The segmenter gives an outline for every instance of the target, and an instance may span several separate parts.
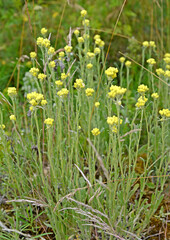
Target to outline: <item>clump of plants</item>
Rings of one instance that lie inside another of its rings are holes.
[[[168,107],[169,98],[168,93],[168,83],[170,76],[170,54],[166,53],[161,62],[157,63],[153,56],[156,56],[156,44],[152,41],[145,41],[141,47],[142,65],[147,64],[145,69],[141,68],[137,84],[134,80],[133,64],[126,56],[120,57],[119,63],[107,63],[104,47],[105,43],[98,34],[91,38],[89,28],[90,24],[86,10],[81,11],[83,28],[77,28],[74,32],[70,32],[67,45],[61,50],[57,50],[52,47],[47,29],[41,28],[41,36],[37,38],[38,52],[30,52],[32,67],[27,75],[27,84],[24,102],[20,101],[16,87],[9,87],[7,91],[9,99],[1,93],[3,99],[0,110],[0,128],[1,136],[0,140],[2,155],[0,160],[2,175],[2,192],[4,196],[4,205],[13,205],[8,212],[3,206],[0,213],[2,233],[3,239],[37,239],[98,239],[144,239],[149,233],[148,227],[151,219],[154,215],[162,201],[164,188],[167,178],[169,160],[168,133],[170,111]],[[5,118],[3,109],[9,107],[9,121],[3,122]],[[77,43],[75,47],[71,43],[73,38]],[[153,189],[151,194],[148,198],[147,191]]]

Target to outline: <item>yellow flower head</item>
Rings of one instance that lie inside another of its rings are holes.
[[[47,104],[47,101],[46,100],[42,100],[41,103],[42,107],[43,106]]]
[[[66,53],[70,53],[72,50],[72,46],[70,46],[66,45],[64,48],[66,52]]]
[[[30,52],[30,56],[32,59],[36,58],[37,55],[36,52]]]
[[[148,99],[144,96],[141,96],[138,100],[135,106],[138,108],[140,108],[144,106]]]
[[[82,10],[81,13],[81,17],[85,17],[87,15],[87,11],[86,10]]]
[[[49,67],[54,68],[56,64],[55,65],[55,61],[50,61],[49,63]]]
[[[155,42],[154,41],[150,41],[149,44],[149,46],[155,48],[156,46]]]
[[[96,54],[99,54],[101,52],[100,48],[96,47],[94,50],[95,55]]]
[[[152,93],[151,97],[155,99],[158,99],[159,97],[158,93]]]
[[[113,125],[123,124],[121,123],[123,122],[122,119],[117,118],[119,117],[114,116],[112,117],[108,117],[107,119],[107,123],[112,126]]]
[[[40,37],[38,37],[37,40],[37,44],[38,46],[42,46],[42,45],[44,38]]]
[[[157,64],[156,63],[155,59],[151,58],[147,60],[147,64],[148,63],[151,65]]]
[[[29,109],[32,113],[34,109],[34,107],[32,106],[30,106]]]
[[[93,95],[94,91],[94,89],[90,88],[87,88],[85,91],[87,97],[88,95],[88,97]]]
[[[74,86],[76,89],[81,89],[85,87],[85,84],[84,84],[82,79],[76,79],[76,83],[75,81]]]
[[[149,90],[149,89],[146,85],[142,84],[140,85],[139,85],[137,90],[139,94],[140,93],[142,94]]]
[[[47,48],[51,47],[50,46],[50,40],[46,38],[44,39],[43,40],[41,45]]]
[[[104,48],[105,42],[101,40],[98,45],[100,45],[98,46],[102,48],[103,46]]]
[[[79,31],[77,28],[74,32],[75,35],[78,36],[80,32]]]
[[[36,77],[39,71],[39,69],[34,67],[32,68],[28,71],[32,74],[31,75]]]
[[[91,22],[87,19],[86,19],[82,21],[82,25],[85,26],[89,26],[89,22]]]
[[[116,126],[113,126],[112,128],[112,132],[114,133],[118,133],[116,132],[118,131]]]
[[[42,73],[41,73],[39,74],[38,75],[38,79],[43,80],[48,76]]]
[[[97,45],[99,45],[100,44],[102,40],[100,38],[96,38],[95,43]]]
[[[166,57],[162,59],[164,60],[166,64],[170,64],[170,57]]]
[[[99,36],[98,34],[94,36],[94,40],[100,39],[100,34]]]
[[[90,58],[94,58],[95,56],[95,54],[91,52],[87,52],[87,57]]]
[[[170,70],[166,70],[164,74],[164,76],[170,78]]]
[[[100,102],[95,102],[95,106],[97,109],[100,105]]]
[[[126,67],[130,67],[131,66],[131,62],[130,61],[126,61],[125,64]]]
[[[90,63],[86,65],[87,69],[91,69],[93,66],[94,65]]]
[[[160,69],[156,69],[156,72],[158,76],[163,75],[164,75],[165,72],[164,71],[162,68],[158,68]]]
[[[4,124],[0,124],[0,129],[4,130],[5,129],[5,125]]]
[[[70,74],[68,73],[69,74],[61,73],[61,80],[65,80]]]
[[[84,43],[84,38],[82,37],[78,37],[78,42],[80,43]]]
[[[48,53],[49,55],[54,53],[55,51],[56,50],[52,47],[51,46],[48,50]]]
[[[145,41],[141,44],[145,47],[148,47],[149,46],[149,42],[147,41]]]
[[[166,69],[170,70],[170,65],[166,65]]]
[[[34,99],[33,98],[30,102],[31,105],[33,106],[37,106],[38,104],[36,100]]]
[[[16,121],[16,119],[15,115],[10,115],[10,120],[12,121]]]
[[[108,80],[111,80],[117,77],[118,69],[114,67],[110,67],[106,70],[105,71],[106,76],[107,74]]]
[[[119,101],[121,97],[122,99],[123,93],[124,95],[127,90],[126,88],[121,88],[120,86],[112,85],[110,88],[110,92],[108,94],[109,98],[114,98],[112,99],[117,98],[119,98]]]
[[[48,119],[45,119],[44,123],[49,126],[52,126],[54,121],[54,119],[50,118],[46,118]]]
[[[95,128],[91,131],[94,136],[96,136],[100,134],[100,130],[97,128]]]
[[[44,35],[46,34],[48,30],[46,28],[42,28],[41,30],[41,34]]]
[[[66,54],[62,51],[60,52],[59,53],[59,57],[63,58],[65,55]]]
[[[125,62],[125,57],[120,57],[119,60],[122,64],[123,63]]]
[[[170,58],[170,53],[165,53],[164,57],[167,58],[165,57]]]
[[[159,111],[159,112],[162,117],[169,118],[170,116],[170,110],[168,109],[163,109]]]
[[[11,97],[15,97],[17,94],[16,88],[14,87],[8,87],[8,90],[7,91],[9,96]]]
[[[61,90],[57,92],[57,95],[60,97],[66,97],[68,95],[69,91],[65,88],[61,89]]]
[[[55,83],[58,87],[63,85],[63,82],[61,80],[57,80],[56,82],[55,80]]]

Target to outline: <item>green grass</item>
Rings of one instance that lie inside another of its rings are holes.
[[[41,81],[38,74],[34,76],[35,71],[27,72],[23,80],[22,87],[17,93],[15,89],[8,88],[8,92],[1,93],[0,118],[1,130],[0,147],[1,185],[2,205],[0,213],[0,239],[55,239],[111,239],[144,239],[151,234],[150,224],[153,217],[158,216],[166,221],[167,212],[163,207],[158,211],[164,197],[168,175],[169,153],[168,139],[169,121],[169,110],[164,115],[160,110],[168,108],[169,98],[168,94],[169,74],[168,66],[162,58],[162,52],[154,47],[143,47],[141,43],[131,42],[129,46],[132,58],[130,66],[127,66],[128,54],[123,55],[127,58],[124,62],[117,61],[111,62],[110,58],[106,59],[107,46],[97,46],[93,38],[94,36],[89,27],[81,25],[80,35],[86,34],[90,36],[84,39],[84,43],[80,43],[74,34],[68,38],[72,41],[72,52],[65,51],[65,56],[61,58],[58,53],[48,54],[48,47],[38,44],[37,59],[31,59],[31,67],[36,67],[47,76]],[[49,62],[56,59],[64,64],[64,70],[60,64],[52,68]],[[144,100],[144,95],[148,100],[140,107],[135,105],[140,97]],[[137,90],[140,83],[148,87],[143,93]],[[100,47],[100,54],[88,55],[89,51],[94,52],[95,47]],[[152,57],[156,60],[156,66],[148,64],[146,60]],[[57,86],[56,81],[61,81],[62,73],[66,73],[61,86]],[[117,117],[113,124],[108,123],[108,117]],[[110,77],[106,71],[109,67],[113,67],[113,73]],[[162,68],[164,73],[158,76],[156,72],[157,68]],[[151,96],[153,92],[159,93],[159,98],[155,99]],[[78,88],[75,84],[77,79],[83,79]],[[87,96],[87,88],[93,89],[91,96]],[[55,39],[52,35],[50,45],[55,46]],[[95,127],[98,133],[95,137],[92,131]],[[15,115],[16,119],[10,120],[10,115]],[[141,63],[143,67],[139,67],[134,61]],[[91,69],[86,68],[89,63],[93,65]],[[47,101],[46,105],[41,104],[42,99]],[[166,237],[166,229],[161,236]],[[94,106],[96,102],[100,103],[99,107]],[[35,91],[39,94],[30,94]],[[121,86],[115,90],[115,86]],[[30,51],[35,51],[33,47]]]

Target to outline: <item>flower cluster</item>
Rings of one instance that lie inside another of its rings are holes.
[[[68,95],[69,91],[65,88],[61,89],[61,90],[57,92],[57,95],[60,97],[66,97]]]
[[[66,45],[64,48],[66,53],[70,53],[72,50],[72,46],[70,46]]]
[[[55,65],[55,61],[50,61],[49,63],[49,67],[52,68],[54,68],[56,64]]]
[[[65,80],[68,76],[70,76],[69,72],[68,74],[64,73],[61,73],[61,80]]]
[[[93,95],[94,91],[95,90],[91,88],[87,88],[85,91],[86,92],[86,96],[88,96],[88,97]]]
[[[42,73],[39,74],[38,75],[38,79],[40,79],[42,81],[48,76]]]
[[[149,98],[147,98],[144,96],[140,96],[138,99],[138,100],[135,106],[138,108],[140,108],[144,106],[148,99]]]
[[[56,82],[55,80],[55,83],[58,87],[63,85],[63,82],[61,80],[57,80]]]
[[[155,59],[151,58],[147,60],[147,64],[148,63],[151,65],[157,64],[156,63]]]
[[[153,41],[147,42],[149,41],[145,41],[141,44],[145,47],[151,47],[155,48],[156,46],[155,42]]]
[[[54,53],[55,51],[56,50],[52,47],[51,46],[48,50],[48,53],[49,55]]]
[[[107,119],[107,123],[112,127],[112,131],[115,133],[117,133],[117,127],[120,123],[121,125],[123,121],[122,120],[122,119],[117,118],[119,117],[113,116],[112,117],[108,117]]]
[[[86,10],[82,10],[81,13],[81,17],[85,17],[87,15],[87,11]]]
[[[97,109],[100,105],[100,102],[95,102],[95,106]]]
[[[12,121],[16,121],[16,119],[15,115],[10,115],[10,120]]]
[[[44,35],[46,34],[48,30],[46,28],[42,28],[41,30],[41,34]]]
[[[97,128],[95,128],[91,131],[94,136],[96,136],[100,134],[100,130]]]
[[[74,88],[79,89],[86,87],[85,86],[85,84],[84,84],[82,79],[76,79],[76,82],[74,84]]]
[[[164,76],[170,78],[170,70],[166,70],[164,74]]]
[[[131,62],[130,61],[126,61],[125,64],[126,67],[130,67],[131,66]]]
[[[47,125],[52,126],[53,125],[54,119],[50,118],[46,118],[48,119],[45,119],[44,123]]]
[[[106,76],[107,74],[108,80],[111,80],[117,77],[118,69],[114,67],[110,67],[106,70],[105,71]]]
[[[120,57],[119,60],[122,64],[123,63],[125,62],[125,57]]]
[[[31,51],[30,56],[32,59],[36,58],[37,55],[36,52],[32,52]]]
[[[158,99],[159,97],[158,93],[152,93],[151,97],[155,99]]]
[[[38,37],[37,40],[37,45],[40,46],[48,48],[50,47],[50,40],[46,38]]]
[[[120,86],[112,85],[110,88],[110,92],[108,94],[109,98],[114,98],[112,99],[117,98],[119,98],[119,101],[121,99],[123,95],[127,90],[126,88],[121,88]]]
[[[4,124],[0,124],[0,129],[4,130],[5,129],[5,125]]]
[[[15,97],[17,94],[16,88],[14,87],[9,87],[7,91],[9,96],[11,97]]]
[[[27,94],[27,100],[28,98],[30,105],[31,103],[31,107],[30,109],[32,112],[33,108],[34,107],[40,104],[43,106],[47,104],[47,102],[48,101],[44,100],[44,98],[43,94],[35,92],[32,92]]]
[[[156,69],[156,72],[158,76],[163,75],[164,75],[165,72],[164,71],[162,68],[158,68],[160,69]]]
[[[87,69],[91,69],[93,66],[94,65],[90,63],[86,65]]]
[[[163,109],[159,111],[159,112],[162,117],[169,118],[170,116],[170,110],[168,109]]]
[[[137,90],[138,92],[139,93],[143,95],[145,92],[149,90],[149,89],[146,85],[142,84],[140,85],[139,85]]]
[[[34,67],[32,68],[28,71],[32,74],[31,75],[36,77],[39,71],[39,69]]]

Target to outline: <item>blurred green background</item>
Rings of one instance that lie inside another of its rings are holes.
[[[106,43],[106,50],[109,43],[113,29],[115,24],[124,0],[66,0],[57,0],[53,1],[47,0],[0,0],[0,18],[1,22],[0,29],[0,89],[1,91],[9,85],[17,86],[22,84],[22,79],[25,73],[30,67],[28,58],[30,51],[34,51],[36,47],[35,40],[39,35],[42,27],[48,28],[52,35],[52,43],[55,44],[57,33],[58,31],[58,37],[56,49],[62,48],[66,45],[68,32],[70,28],[81,27],[80,11],[85,8],[88,12],[88,16],[91,22],[91,29],[92,35],[100,33],[103,39]],[[118,51],[126,52],[137,59],[141,52],[140,43],[146,40],[155,40],[158,51],[161,55],[170,50],[170,33],[169,35],[170,27],[170,0],[127,0],[115,32],[108,58],[110,64],[119,57]],[[59,27],[61,22],[61,27]]]

